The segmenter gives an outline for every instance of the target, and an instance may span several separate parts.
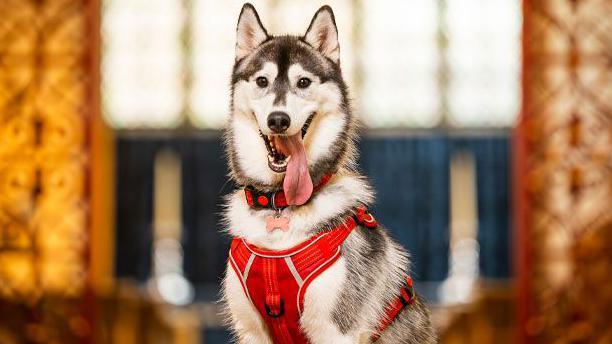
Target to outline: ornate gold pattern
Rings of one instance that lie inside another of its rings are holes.
[[[523,116],[519,130],[525,155],[519,155],[525,199],[525,230],[521,245],[525,245],[523,289],[527,303],[521,330],[526,341],[537,343],[612,343],[612,327],[608,326],[612,315],[612,289],[609,285],[609,274],[612,268],[612,64],[612,2],[605,0],[545,0],[547,1],[524,1],[524,95]]]
[[[87,53],[86,20],[87,0],[70,0],[6,0],[0,2],[0,152],[0,298],[33,302],[43,296],[77,296],[82,292],[86,278],[87,208],[86,197],[87,153],[86,149]]]

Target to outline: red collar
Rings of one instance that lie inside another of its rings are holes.
[[[246,200],[250,207],[258,209],[264,208],[275,209],[282,209],[288,207],[288,205],[283,189],[273,192],[265,192],[257,190],[252,186],[248,185],[244,189]],[[313,194],[317,192],[327,184],[333,175],[334,174],[326,174],[321,179],[319,183],[313,188]]]

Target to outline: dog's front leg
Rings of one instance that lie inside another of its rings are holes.
[[[353,344],[360,343],[358,336],[354,331],[347,331],[343,333],[333,319],[332,310],[341,291],[346,272],[345,259],[341,258],[325,271],[311,283],[306,292],[304,298],[304,310],[302,314],[301,323],[302,327],[313,344]]]
[[[239,344],[271,344],[273,343],[268,334],[264,323],[260,315],[246,296],[236,273],[228,264],[223,285],[223,297],[228,309],[227,310],[230,314],[231,326]]]

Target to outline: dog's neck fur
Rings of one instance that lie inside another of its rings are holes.
[[[292,206],[283,210],[282,215],[290,218],[289,229],[285,231],[279,230],[268,232],[266,228],[266,217],[276,214],[274,210],[265,209],[257,210],[252,209],[246,201],[243,190],[239,189],[230,196],[227,204],[226,217],[229,232],[232,236],[243,238],[248,242],[259,247],[272,250],[280,250],[289,248],[303,242],[316,233],[327,228],[341,220],[341,216],[348,213],[361,203],[368,205],[372,202],[374,197],[371,188],[366,180],[356,173],[346,170],[340,170],[330,181],[326,186],[313,195],[309,202],[301,206]]]

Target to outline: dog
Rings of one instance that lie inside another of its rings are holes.
[[[231,80],[231,114],[224,136],[231,177],[235,183],[244,187],[227,196],[224,211],[224,226],[233,239],[222,287],[222,300],[227,321],[239,343],[437,343],[427,307],[412,290],[409,255],[388,233],[366,209],[375,200],[372,188],[356,167],[357,120],[352,114],[347,89],[341,73],[338,34],[333,12],[328,5],[317,10],[304,36],[273,36],[266,31],[254,7],[248,3],[243,6],[238,19],[235,59]]]

